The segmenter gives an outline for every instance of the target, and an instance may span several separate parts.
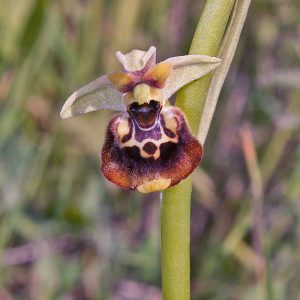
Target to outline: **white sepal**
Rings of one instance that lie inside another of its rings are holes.
[[[102,109],[108,109],[116,111],[126,111],[126,108],[124,104],[122,99],[123,95],[117,90],[107,78],[107,75],[104,75],[84,86],[75,92],[68,98],[63,107],[60,113],[61,118],[63,119],[90,112]]]
[[[210,72],[219,66],[222,61],[218,58],[205,55],[185,55],[187,56],[182,56],[172,57],[167,59],[162,63],[169,63],[173,65],[173,70],[167,80],[163,89],[164,97],[166,100],[170,98],[172,94],[173,94],[182,87],[190,82],[199,78]]]
[[[123,67],[124,70],[128,72],[132,72],[141,71],[147,68],[154,66],[156,62],[156,48],[152,45],[147,51],[139,50],[135,49],[125,54],[124,54],[119,51],[116,52],[116,56]]]

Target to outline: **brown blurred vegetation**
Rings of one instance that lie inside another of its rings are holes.
[[[137,193],[123,191],[105,181],[99,173],[99,155],[107,122],[113,113],[102,111],[61,122],[59,112],[65,100],[74,90],[102,74],[119,68],[114,55],[116,50],[146,49],[151,45],[157,46],[159,59],[187,53],[204,1],[180,0],[122,0],[117,1],[91,0],[72,1],[28,0],[3,0],[0,9],[0,275],[0,299],[75,299],[151,300],[160,299],[159,219],[160,204],[158,194],[144,196]],[[192,208],[192,236],[191,247],[193,299],[298,299],[300,292],[300,148],[299,144],[300,84],[300,52],[299,1],[259,0],[253,1],[231,69],[221,96],[205,148],[205,155],[201,167],[195,172]]]

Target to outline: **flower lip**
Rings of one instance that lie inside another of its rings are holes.
[[[148,103],[145,103],[140,105],[136,102],[133,103],[128,106],[128,112],[138,126],[143,129],[148,129],[152,128],[155,124],[159,116],[160,110],[161,112],[162,107],[161,103],[158,101],[152,100]]]
[[[105,143],[101,154],[102,162],[101,169],[106,178],[122,188],[130,190],[137,190],[141,192],[149,192],[157,190],[162,190],[170,186],[174,186],[189,175],[198,165],[202,157],[202,146],[191,133],[186,120],[183,114],[178,108],[172,107],[164,107],[161,111],[159,123],[150,130],[140,130],[131,118],[128,122],[128,116],[121,114],[115,116],[110,123],[107,129]],[[130,138],[133,143],[126,145],[121,145],[119,141],[119,124],[123,124],[123,120],[133,125]],[[163,134],[166,128],[172,128],[176,133],[176,138],[169,138]],[[173,120],[176,124],[175,129],[169,120]],[[164,118],[166,123],[161,122]],[[154,154],[158,154],[155,159]],[[139,132],[139,137],[136,136]]]

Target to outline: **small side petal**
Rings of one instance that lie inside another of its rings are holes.
[[[139,79],[140,78],[138,78],[132,74],[123,72],[114,72],[108,75],[108,79],[115,87],[117,89],[122,93],[125,93],[133,89]]]
[[[159,63],[152,68],[148,70],[145,74],[143,78],[145,82],[154,87],[159,88],[163,88],[167,79],[170,75],[172,71],[172,64],[168,63]]]
[[[122,94],[117,90],[115,88],[109,80],[108,80],[106,75],[104,75],[86,85],[75,92],[68,98],[63,107],[60,113],[61,118],[63,119],[90,112],[102,109],[108,109],[116,111],[127,111],[122,100]]]
[[[169,63],[173,66],[173,70],[170,75],[167,79],[163,91],[165,99],[167,99],[178,90],[182,87],[190,82],[199,78],[210,72],[219,66],[221,62],[219,58],[207,56],[208,55],[188,55],[184,56],[172,57],[162,62],[165,63]]]

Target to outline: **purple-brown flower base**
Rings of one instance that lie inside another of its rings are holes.
[[[106,178],[120,187],[129,190],[138,190],[139,192],[146,193],[163,190],[169,187],[177,184],[191,174],[201,161],[202,155],[202,146],[198,141],[191,133],[183,113],[177,107],[163,107],[155,126],[151,129],[143,130],[137,126],[136,122],[127,113],[115,115],[109,124],[107,130],[105,143],[102,152],[102,162],[101,169]]]

